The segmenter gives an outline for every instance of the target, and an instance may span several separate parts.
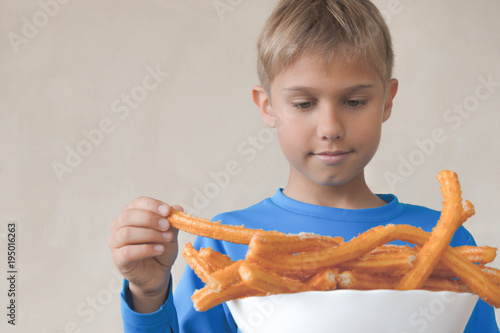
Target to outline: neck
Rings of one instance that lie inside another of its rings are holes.
[[[364,174],[362,171],[359,175],[344,184],[336,185],[325,185],[312,182],[303,182],[295,181],[291,175],[286,186],[283,191],[285,195],[295,200],[311,204],[329,207],[348,209],[359,209],[379,207],[385,205],[385,202],[373,193],[365,182]]]

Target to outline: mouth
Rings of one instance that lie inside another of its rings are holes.
[[[335,164],[339,163],[347,157],[352,151],[338,150],[334,150],[336,151],[324,151],[312,154],[321,161],[327,164]]]

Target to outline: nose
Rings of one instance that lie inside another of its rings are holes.
[[[322,140],[329,141],[339,140],[343,139],[345,135],[345,131],[344,122],[341,111],[332,106],[325,106],[319,110],[318,114],[317,127],[317,133],[318,137]]]

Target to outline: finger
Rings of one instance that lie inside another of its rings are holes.
[[[167,204],[159,200],[153,198],[141,196],[135,199],[123,209],[137,209],[149,211],[153,212],[165,217],[170,213],[170,206]]]
[[[113,223],[112,226],[112,230],[117,230],[121,228],[130,226],[134,227],[151,228],[157,230],[161,230],[165,231],[169,229],[170,225],[168,219],[156,213],[151,211],[133,208],[124,209]]]
[[[174,241],[177,241],[177,237],[178,235],[179,229],[176,228],[170,225],[170,221],[167,220],[167,221],[169,225],[168,230],[171,230],[173,233],[174,237]],[[184,212],[184,210],[182,206],[178,205],[174,205],[170,207],[178,211]],[[173,210],[171,208],[168,214],[169,216]],[[163,221],[162,223],[164,223]]]
[[[176,210],[184,212],[184,210],[182,206],[178,205],[173,205],[172,208],[174,208]]]
[[[128,268],[126,267],[130,265],[142,260],[160,255],[164,252],[164,246],[160,244],[141,244],[137,245],[130,245],[123,247],[115,249],[112,254],[113,260],[117,267]]]
[[[175,234],[171,231],[159,231],[147,228],[128,227],[124,227],[119,229],[113,233],[109,243],[111,248],[120,248],[128,245],[141,244],[161,243],[170,242],[175,239]]]
[[[172,226],[168,228],[170,229],[168,230],[172,230],[174,234],[175,239],[177,239],[177,237],[179,230],[176,228]],[[170,208],[172,208],[178,211],[184,212],[184,210],[182,206],[178,205],[174,205]],[[172,210],[170,210],[169,214],[170,216],[170,214]],[[167,220],[169,224],[170,226],[170,222]]]

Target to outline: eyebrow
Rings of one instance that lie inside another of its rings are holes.
[[[350,93],[358,91],[358,90],[369,89],[375,88],[375,84],[359,84],[353,86],[342,89],[344,94],[345,93]],[[302,86],[291,86],[293,87],[288,87],[283,89],[283,92],[291,92],[296,91],[313,92],[317,90],[318,89],[310,87]]]

